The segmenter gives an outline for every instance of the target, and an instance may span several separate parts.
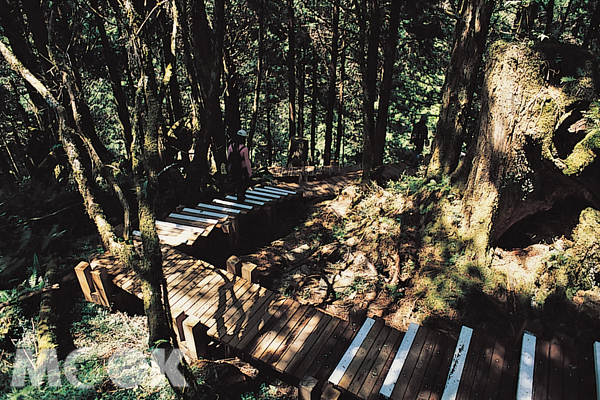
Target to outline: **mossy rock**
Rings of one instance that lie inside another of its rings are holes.
[[[573,231],[573,239],[578,247],[582,247],[589,248],[598,244],[599,240],[600,224],[600,211],[590,208],[586,208],[580,213],[579,222]]]

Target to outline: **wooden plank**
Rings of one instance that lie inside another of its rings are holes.
[[[183,208],[179,213],[183,215],[198,216],[209,219],[215,219],[221,221],[227,220],[230,216],[226,214],[209,211],[193,208]]]
[[[271,192],[259,190],[249,190],[245,193],[248,195],[271,199],[278,200],[282,198],[282,196]]]
[[[226,324],[226,318],[225,316],[230,307],[233,307],[239,300],[252,286],[249,282],[239,279],[234,284],[232,288],[220,291],[218,304],[217,302],[214,307],[208,310],[200,319],[207,328],[209,328],[216,324],[218,327]],[[216,312],[212,310],[216,308]]]
[[[469,344],[469,348],[461,376],[460,382],[458,386],[458,391],[456,395],[456,400],[467,400],[471,397],[473,386],[475,383],[475,376],[477,369],[480,365],[480,361],[485,355],[485,350],[483,347],[485,343],[486,339],[484,335],[478,332],[474,332],[471,336],[471,341]]]
[[[187,287],[194,279],[198,274],[197,264],[188,264],[188,268],[183,271],[178,272],[170,276],[167,280],[167,286],[169,294],[169,298],[172,298],[177,295],[184,289],[187,293],[188,288]],[[202,277],[200,279],[206,275],[203,274],[217,275],[206,269],[202,269],[198,272],[202,273]],[[172,280],[168,279],[173,276]]]
[[[248,319],[246,323],[241,325],[239,331],[231,337],[228,343],[231,347],[242,350],[253,341],[255,337],[263,332],[262,329],[268,325],[273,318],[276,318],[278,312],[284,312],[292,301],[291,299],[287,299],[278,295],[274,295],[265,305],[255,312],[253,316]]]
[[[229,342],[237,338],[239,339],[244,332],[248,324],[252,319],[264,316],[267,312],[271,303],[277,299],[277,295],[269,290],[267,290],[264,295],[260,295],[258,299],[253,304],[249,305],[249,310],[244,305],[243,309],[238,311],[241,315],[234,329],[228,329],[226,333],[220,337],[221,342],[229,345]]]
[[[192,231],[201,233],[205,230],[202,228],[194,227],[187,225],[179,224],[171,222],[156,220],[156,224],[157,228],[159,227],[164,228],[167,230],[171,229],[171,230],[175,229]]]
[[[457,342],[458,340],[447,336],[447,343],[443,351],[442,360],[436,374],[429,398],[431,400],[440,400],[442,396],[445,386],[448,375],[450,371]]]
[[[203,218],[203,217],[187,215],[178,213],[170,213],[168,217],[171,218],[182,220],[188,222],[196,222],[201,223],[207,225],[213,225],[219,223],[218,219]]]
[[[389,371],[380,390],[380,394],[385,397],[389,398],[399,377],[413,342],[420,326],[412,322],[403,338],[402,342]]]
[[[579,393],[579,399],[591,399],[595,398],[600,399],[600,391],[595,374],[595,367],[596,363],[595,360],[597,357],[595,354],[596,350],[592,345],[593,354],[578,354]]]
[[[274,340],[268,350],[263,355],[260,359],[270,365],[277,370],[275,366],[282,358],[284,354],[288,352],[294,345],[301,346],[307,335],[309,335],[319,322],[323,314],[316,312],[316,308],[310,306],[308,309],[297,322],[294,327],[290,329],[288,334],[284,338],[281,331],[278,336],[279,344]],[[306,335],[303,334],[306,330]]]
[[[404,334],[396,329],[392,328],[386,340],[378,354],[369,374],[363,383],[358,393],[358,397],[365,399],[370,399],[371,397],[375,397],[379,398],[379,390],[388,371],[395,357],[396,352],[400,346]]]
[[[244,203],[249,204],[251,204],[255,206],[264,206],[266,203],[266,201],[253,200],[251,196],[246,196]],[[230,200],[238,203],[237,196],[227,195],[224,199]]]
[[[535,357],[536,337],[528,333],[524,333],[520,360],[516,400],[532,400],[533,382],[533,377],[535,361]]]
[[[418,392],[418,399],[429,399],[434,391],[436,381],[440,373],[440,369],[444,364],[446,349],[448,347],[453,348],[450,343],[449,337],[441,332],[433,331],[438,334],[438,337],[431,355],[430,361],[423,375],[423,379]],[[444,370],[443,375],[447,377],[447,371]],[[452,355],[450,353],[447,357],[451,359]],[[441,388],[440,390],[440,396],[441,394]]]
[[[505,353],[505,358],[502,369],[501,383],[498,394],[498,399],[510,399],[515,398],[517,389],[518,371],[518,367],[520,359],[520,348],[507,347]]]
[[[549,364],[550,342],[543,340],[539,340],[537,343],[535,357],[535,364],[533,380],[533,400],[547,400],[548,396],[548,383]]]
[[[214,337],[220,340],[226,336],[229,332],[233,333],[241,322],[243,322],[243,316],[248,313],[251,312],[258,302],[262,299],[261,305],[269,296],[270,291],[257,285],[253,285],[253,286],[240,301],[238,305],[231,307],[226,316],[227,318],[226,324],[212,334]]]
[[[287,350],[275,366],[276,370],[287,373],[293,376],[293,373],[301,363],[304,358],[308,356],[318,341],[327,336],[339,323],[339,319],[323,313],[318,309],[317,313],[319,320],[316,326],[311,328],[309,325],[302,333],[302,336],[298,338],[298,343],[294,343],[292,347]]]
[[[284,300],[279,298],[278,303],[262,318],[256,320],[252,326],[248,324],[248,328],[239,342],[236,347],[248,354],[249,354],[270,331],[273,326],[283,317],[290,307],[297,303],[288,297],[282,304],[279,300]]]
[[[232,208],[230,208],[218,205],[212,204],[200,203],[196,205],[196,209],[197,208],[201,210],[216,211],[216,212],[226,214],[230,216],[234,216],[242,214],[240,209]]]
[[[325,329],[325,330],[317,340],[307,354],[300,359],[293,361],[295,365],[292,369],[291,365],[287,371],[296,378],[300,379],[307,374],[306,373],[313,363],[322,355],[327,353],[329,349],[334,347],[342,334],[344,333],[345,329],[349,322],[341,320],[337,317],[332,318],[331,327],[329,324]]]
[[[190,311],[200,319],[205,326],[212,322],[212,318],[220,318],[225,307],[232,302],[237,300],[236,294],[238,290],[242,289],[246,282],[239,279],[234,279],[228,280],[221,277],[222,279],[210,293],[206,293],[203,298],[207,299],[205,304],[195,309],[195,306],[190,308]]]
[[[357,395],[368,378],[373,376],[373,368],[377,369],[376,361],[383,350],[387,339],[393,329],[384,325],[383,324],[378,333],[372,332],[373,336],[377,335],[372,344],[366,353],[361,364],[354,374],[354,377],[352,378],[347,390],[351,393]],[[363,344],[363,349],[366,343],[366,340]],[[375,325],[372,330],[375,330]],[[345,375],[343,379],[347,377]]]
[[[206,325],[207,329],[207,334],[213,337],[222,329],[226,333],[230,318],[234,315],[239,308],[241,308],[246,301],[258,294],[260,288],[258,285],[254,285],[248,282],[244,282],[243,280],[238,280],[234,286],[235,294],[233,301],[224,309],[220,318],[213,321],[209,321]],[[239,281],[241,289],[237,291],[235,288]]]
[[[577,363],[577,355],[574,349],[565,346],[564,351],[564,360],[563,358],[564,366],[564,393],[567,394],[573,398],[576,399],[582,398],[579,393],[578,376],[579,367]]]
[[[192,283],[178,290],[173,292],[173,294],[169,293],[169,300],[172,307],[180,308],[189,315],[190,308],[195,304],[204,298],[204,294],[220,282],[220,278],[215,273],[208,273],[197,279],[192,280]]]
[[[415,400],[419,394],[420,389],[425,377],[427,371],[427,367],[429,366],[437,344],[441,336],[441,333],[436,331],[430,330],[427,335],[422,349],[419,355],[417,363],[412,372],[411,377],[403,398],[407,400]]]
[[[234,202],[218,199],[214,199],[213,202],[219,204],[226,206],[230,206],[230,207],[244,210],[248,211],[253,209],[254,207],[249,205],[241,204]]]
[[[327,348],[324,348],[317,359],[313,362],[306,373],[306,375],[312,376],[321,381],[329,377],[348,348],[349,343],[351,343],[354,337],[358,332],[360,328],[355,322],[348,321],[348,323],[344,325],[343,331],[341,331],[333,341],[332,345],[327,344]],[[336,333],[340,330],[338,325],[338,330]]]
[[[471,339],[473,330],[469,327],[463,326],[456,346],[450,370],[442,396],[442,400],[454,400],[457,396],[459,385],[468,353],[469,346]]]
[[[498,391],[500,386],[500,382],[505,353],[505,347],[499,342],[495,342],[494,349],[493,353],[491,357],[490,369],[483,398],[491,400],[496,400],[498,395]]]
[[[550,344],[548,387],[548,400],[556,400],[566,398],[572,396],[568,393],[564,393],[564,397],[563,394],[564,384],[563,380],[564,376],[563,363],[563,352],[559,342],[553,339]]]
[[[361,327],[359,331],[332,373],[328,380],[328,381],[334,385],[338,385],[346,371],[346,370],[359,350],[362,343],[367,337],[369,332],[375,323],[375,320],[371,318],[367,318]]]
[[[186,313],[189,315],[194,315],[200,318],[206,312],[209,310],[214,310],[214,304],[219,301],[220,293],[223,290],[229,290],[233,286],[235,282],[231,280],[226,280],[220,277],[213,286],[202,291],[198,301],[189,308]]]
[[[277,191],[289,194],[292,195],[294,195],[298,192],[287,189],[280,188],[278,187],[268,186],[264,186],[263,189]]]
[[[399,377],[394,387],[390,397],[394,399],[404,398],[403,397],[407,389],[415,367],[417,365],[418,359],[425,342],[429,330],[423,327],[419,327],[419,328],[413,342],[405,361]]]
[[[481,334],[484,338],[477,356],[477,364],[472,374],[472,382],[470,385],[470,396],[466,399],[482,399],[484,394],[491,365],[492,356],[494,350],[495,340],[489,336]],[[467,386],[465,381],[461,385]],[[463,375],[463,380],[465,380],[465,375]],[[461,396],[461,392],[459,390],[459,396]]]
[[[264,337],[258,344],[254,351],[248,353],[257,359],[266,363],[272,354],[272,351],[278,348],[290,332],[302,318],[305,313],[310,311],[310,307],[306,305],[301,305],[298,303],[294,303],[287,311]]]

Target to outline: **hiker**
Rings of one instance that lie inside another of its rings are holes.
[[[427,123],[427,117],[424,115],[422,115],[419,121],[413,126],[413,130],[411,138],[411,143],[415,145],[415,152],[417,156],[422,153],[425,142],[429,143],[428,142],[428,131],[426,123]]]
[[[245,144],[245,141],[248,134],[245,130],[240,129],[232,139],[232,142],[229,146],[227,152],[227,172],[235,184],[237,198],[238,202],[243,202],[245,199],[245,193],[250,183],[250,178],[252,175],[252,171],[249,156],[249,151]]]

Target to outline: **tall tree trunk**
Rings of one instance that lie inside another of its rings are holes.
[[[299,80],[298,95],[297,132],[297,136],[301,138],[305,137],[304,136],[305,124],[304,118],[305,98],[305,50],[304,46],[299,48],[300,53],[298,69]]]
[[[466,137],[467,120],[476,86],[476,80],[484,52],[490,20],[494,5],[494,0],[462,0],[460,6],[460,17],[456,22],[454,42],[444,84],[442,88],[442,101],[440,114],[432,147],[432,157],[428,167],[427,175],[431,178],[438,178],[449,175],[454,172],[458,164],[462,145]]]
[[[560,79],[578,68],[581,74],[578,82],[589,88],[598,86],[597,63],[593,62],[594,56],[576,47],[555,43],[543,42],[531,48],[525,43],[497,44],[491,49],[483,88],[477,147],[463,197],[462,219],[459,224],[458,234],[467,245],[468,253],[476,263],[489,264],[489,248],[511,225],[538,211],[550,209],[553,204],[570,196],[584,200],[596,207],[600,206],[600,165],[591,154],[598,151],[598,132],[595,128],[572,133],[570,128],[583,118],[582,114],[597,97],[597,90],[572,90],[570,86],[562,84]],[[447,228],[446,237],[452,236]]]
[[[316,55],[317,54],[313,53],[312,68],[312,87],[311,110],[310,140],[310,157],[313,165],[318,165],[316,158],[316,133],[317,115],[318,83],[318,69],[317,64]]]
[[[592,41],[597,35],[598,28],[600,24],[600,1],[596,1],[596,5],[588,26],[588,31],[587,31],[583,42],[582,47],[588,49]]]
[[[552,34],[552,27],[554,18],[554,14],[555,0],[548,0],[548,2],[545,7],[546,11],[546,26],[544,32],[547,36]]]
[[[288,74],[289,111],[288,120],[289,133],[288,148],[291,148],[291,139],[296,136],[295,128],[296,126],[295,103],[296,94],[295,73],[295,44],[296,46],[295,29],[294,2],[293,0],[287,0],[288,33],[288,41],[289,47],[287,56]],[[291,154],[288,149],[288,164],[290,161]]]
[[[363,170],[362,181],[366,182],[370,181],[373,158],[373,142],[375,130],[375,110],[374,105],[376,96],[377,76],[377,67],[380,29],[380,17],[379,0],[367,0],[368,4],[368,14],[369,22],[367,43],[368,47],[365,57],[360,57],[364,64],[362,76],[363,102],[363,158]],[[367,36],[366,27],[366,22],[363,17],[362,28],[363,33],[361,37]],[[364,52],[364,46],[361,46],[362,51]]]
[[[330,62],[328,68],[328,75],[329,81],[328,85],[327,104],[325,128],[324,165],[330,165],[331,161],[332,143],[333,120],[336,97],[336,77],[338,52],[340,0],[334,0],[333,8],[332,27],[332,37]]]
[[[344,45],[341,50],[340,71],[340,80],[338,100],[337,119],[337,130],[336,137],[334,158],[338,161],[339,165],[341,165],[341,150],[342,142],[344,134],[344,86],[346,78],[346,71],[345,67],[346,59],[346,49]]]
[[[253,140],[255,135],[258,118],[260,97],[263,75],[264,41],[264,1],[260,0],[258,5],[259,9],[258,14],[259,25],[258,40],[258,53],[257,58],[256,79],[254,91],[254,95],[252,109],[252,115],[250,125],[248,141],[247,145],[249,149],[252,149]],[[269,155],[268,159],[270,159]]]
[[[373,164],[376,166],[383,164],[387,131],[388,111],[392,89],[393,71],[396,55],[397,42],[400,13],[400,0],[391,0],[389,29],[385,46],[383,68],[383,76],[379,96],[379,102],[377,119],[374,139],[373,144]]]
[[[227,50],[224,50],[224,75],[226,83],[225,98],[225,129],[230,138],[233,138],[241,128],[240,104],[238,84],[238,77],[236,67]]]

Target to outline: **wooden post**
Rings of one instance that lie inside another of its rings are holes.
[[[93,279],[94,286],[98,295],[98,299],[103,306],[110,307],[110,297],[112,293],[111,283],[108,277],[108,274],[105,267],[100,267],[91,271],[92,281]]]
[[[86,300],[90,302],[94,302],[92,296],[94,286],[91,274],[91,268],[90,264],[82,260],[75,268],[75,272],[79,282],[81,288],[83,293]]]
[[[246,280],[251,283],[258,283],[258,268],[256,264],[252,263],[242,263],[241,274],[242,278]]]
[[[315,400],[317,397],[317,392],[316,388],[318,383],[317,379],[311,376],[305,375],[302,379],[299,384],[298,399],[301,400]]]
[[[187,317],[183,322],[183,328],[186,345],[189,353],[189,357],[195,360],[205,356],[207,352],[206,349],[208,342],[206,334],[207,329],[200,321],[197,317],[192,315]]]
[[[333,387],[333,385],[329,384],[327,384],[325,389],[324,389],[322,394],[320,398],[320,400],[338,400],[341,396],[341,392]]]
[[[228,272],[236,276],[241,276],[242,274],[242,262],[237,256],[233,255],[226,261],[226,263]]]
[[[178,308],[174,308],[171,310],[171,314],[173,321],[173,325],[178,341],[182,342],[185,341],[185,337],[183,327],[183,321],[188,317],[183,310]]]

